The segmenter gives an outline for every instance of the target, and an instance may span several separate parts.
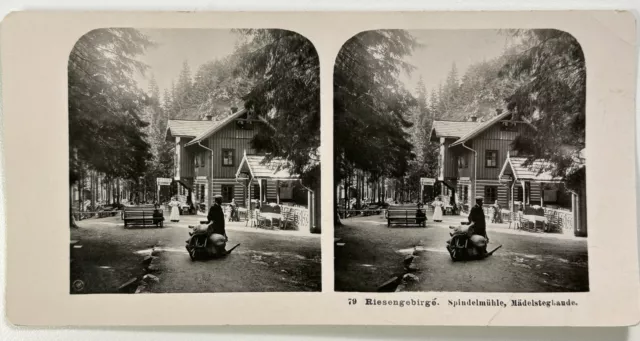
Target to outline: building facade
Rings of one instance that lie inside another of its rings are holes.
[[[215,119],[211,116],[206,116],[204,120],[169,120],[166,136],[166,140],[175,142],[174,171],[174,182],[179,194],[185,195],[187,201],[197,207],[200,214],[206,214],[213,201],[214,195],[221,195],[223,204],[229,204],[234,198],[237,205],[241,207],[250,207],[249,202],[289,203],[307,207],[312,201],[306,192],[317,193],[304,187],[297,177],[287,174],[287,178],[264,176],[257,178],[252,177],[248,183],[240,174],[252,174],[249,167],[258,168],[254,163],[257,159],[262,164],[264,156],[251,147],[251,141],[260,129],[271,129],[263,120],[250,114],[245,110],[238,110]],[[278,163],[275,161],[265,167],[269,169]]]
[[[484,122],[478,122],[473,116],[471,121],[435,121],[431,133],[431,141],[435,141],[440,143],[438,183],[442,194],[450,196],[452,201],[464,205],[472,206],[476,196],[483,196],[485,203],[493,203],[497,201],[503,207],[508,207],[514,197],[499,180],[499,175],[509,153],[513,153],[511,145],[515,138],[521,134],[532,134],[535,130],[529,123],[515,119],[509,112],[496,111],[496,115]],[[531,202],[540,202],[541,192],[539,187],[530,187],[526,193],[521,193],[516,189],[514,196],[521,198],[526,195]]]
[[[450,196],[451,200],[468,210],[474,203],[474,197],[479,196],[484,197],[484,203],[490,205],[497,201],[500,206],[514,213],[519,205],[543,209],[549,222],[560,225],[563,230],[574,230],[575,235],[586,236],[587,232],[586,215],[586,186],[576,192],[568,189],[561,177],[552,176],[553,166],[541,160],[526,163],[527,158],[516,153],[511,146],[517,136],[536,134],[536,130],[532,125],[515,117],[511,113],[498,110],[495,115],[484,122],[470,121],[434,121],[430,140],[440,144],[439,165],[439,172],[436,184],[440,193]],[[577,164],[584,166],[584,156]]]

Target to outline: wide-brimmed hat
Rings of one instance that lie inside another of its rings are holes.
[[[481,200],[485,199],[481,196],[476,196],[475,200],[478,201],[476,200]]]

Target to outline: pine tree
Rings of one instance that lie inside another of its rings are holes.
[[[445,86],[445,91],[449,92],[449,96],[450,95],[454,94],[459,85],[458,71],[455,62],[453,62],[452,65],[451,69],[447,77],[447,80]]]
[[[334,179],[336,186],[354,168],[368,172],[373,179],[384,177],[404,177],[407,173],[410,161],[415,157],[411,142],[412,110],[417,104],[415,97],[408,92],[398,80],[400,73],[411,73],[413,66],[403,61],[403,57],[411,54],[417,44],[413,36],[403,30],[377,30],[358,34],[345,43],[337,57],[334,72],[334,142],[335,174]]]
[[[147,91],[152,101],[158,104],[160,103],[160,91],[156,80],[154,76],[152,74],[149,81],[148,89]]]
[[[239,47],[241,58],[236,72],[245,72],[248,76],[257,80],[243,98],[246,109],[263,117],[273,129],[260,129],[251,142],[252,146],[258,150],[269,153],[269,157],[278,157],[287,161],[285,167],[289,168],[292,173],[300,175],[307,186],[317,188],[320,180],[319,148],[320,144],[320,94],[319,57],[312,43],[303,36],[291,31],[290,30],[240,30],[246,39],[246,43]]]
[[[428,109],[427,93],[423,78],[424,77],[420,76],[415,90],[417,97],[419,111],[424,115],[427,113]]]
[[[441,117],[441,113],[438,111],[439,107],[439,98],[435,88],[433,88],[431,92],[431,95],[429,99],[429,109],[431,113],[433,120],[437,120]]]
[[[82,179],[82,174],[99,172],[110,178],[135,179],[146,171],[151,154],[147,134],[148,123],[145,118],[145,109],[149,99],[132,76],[136,73],[144,73],[148,67],[135,58],[154,45],[146,36],[134,29],[99,29],[87,33],[78,40],[70,53],[68,65],[69,113],[69,153],[70,181],[71,185]]]
[[[176,85],[176,92],[174,97],[174,101],[177,105],[178,111],[186,110],[192,107],[192,93],[193,81],[191,77],[191,72],[190,67],[188,61],[185,60],[183,63],[182,69],[178,78],[178,81]]]
[[[514,142],[514,146],[519,152],[530,155],[529,161],[536,159],[545,159],[554,165],[551,171],[567,180],[568,185],[579,191],[584,189],[585,171],[582,158],[580,154],[585,147],[586,89],[586,72],[584,55],[580,45],[571,34],[558,30],[545,29],[535,30],[514,31],[513,34],[520,38],[522,43],[518,50],[508,56],[508,61],[500,72],[504,80],[521,80],[511,96],[507,98],[509,111],[530,122],[537,128],[537,132],[531,136],[519,136]]]
[[[169,89],[164,89],[162,104],[163,111],[165,119],[165,121],[168,121],[172,116],[173,103],[172,99],[172,95]]]

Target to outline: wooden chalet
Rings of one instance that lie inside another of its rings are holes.
[[[505,207],[509,205],[508,191],[506,186],[501,185],[498,178],[511,147],[513,140],[520,134],[528,134],[533,133],[534,129],[529,123],[515,119],[511,113],[497,110],[496,115],[483,122],[478,122],[474,116],[470,121],[434,121],[431,133],[431,141],[435,141],[440,143],[439,173],[437,178],[441,193],[447,195],[460,204],[473,206],[475,196],[484,196],[486,204],[492,204],[497,200],[501,206]],[[535,201],[540,199],[540,192],[532,188],[531,199]]]
[[[197,207],[204,204],[206,211],[213,202],[213,196],[222,195],[224,203],[229,203],[233,198],[240,207],[249,207],[250,200],[265,202],[289,203],[307,206],[309,199],[304,188],[298,179],[287,174],[279,177],[287,172],[281,170],[272,174],[263,174],[264,167],[270,171],[276,165],[277,161],[273,164],[260,164],[265,155],[260,155],[250,146],[250,141],[260,129],[270,129],[263,120],[250,114],[244,108],[215,118],[208,114],[204,120],[169,120],[165,140],[175,142],[175,171],[174,178],[179,194],[183,194]],[[249,187],[238,176],[248,170],[252,181]]]
[[[439,170],[436,186],[443,195],[450,196],[452,201],[463,206],[467,209],[473,205],[475,196],[482,196],[486,205],[490,205],[497,201],[501,207],[514,213],[520,203],[525,207],[541,207],[549,221],[556,220],[563,230],[573,229],[576,235],[586,236],[586,187],[578,193],[567,190],[561,178],[552,175],[553,166],[537,159],[531,165],[525,163],[526,158],[512,150],[512,144],[517,136],[536,133],[535,128],[527,122],[520,120],[510,113],[497,110],[496,115],[481,123],[473,118],[469,121],[434,121],[430,139],[440,143]],[[584,157],[578,164],[584,165]]]
[[[525,207],[532,206],[540,206],[549,220],[565,229],[573,229],[576,236],[587,236],[586,203],[586,186],[577,192],[567,189],[561,177],[553,175],[554,166],[545,160],[537,160],[527,163],[527,158],[514,156],[508,154],[498,178],[501,184],[507,187],[509,202],[509,209],[515,212],[517,204],[521,204]],[[534,197],[532,193],[540,193],[539,197]],[[585,162],[580,162],[582,168]]]

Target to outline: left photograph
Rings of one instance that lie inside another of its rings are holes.
[[[292,31],[273,29],[154,29],[107,28],[90,31],[78,40],[69,55],[68,72],[69,148],[70,294],[199,293],[228,292],[300,292],[321,291],[320,194],[320,104],[319,59],[313,44],[303,36]]]

